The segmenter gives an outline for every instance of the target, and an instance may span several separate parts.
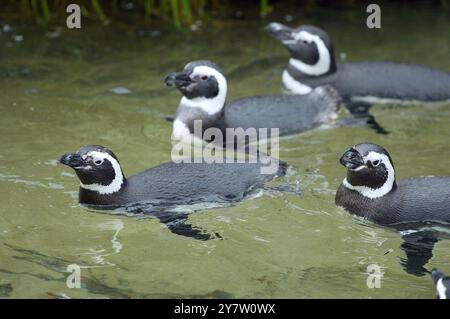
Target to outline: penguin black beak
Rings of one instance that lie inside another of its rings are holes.
[[[62,164],[66,165],[75,169],[78,168],[83,167],[85,164],[84,160],[82,158],[79,154],[75,153],[67,153],[62,156],[59,161]]]
[[[166,86],[170,87],[174,87],[181,88],[185,87],[192,83],[192,81],[189,76],[189,75],[183,72],[173,72],[171,73],[165,77],[165,82]]]
[[[340,159],[340,163],[344,166],[351,170],[354,170],[362,166],[365,166],[364,160],[357,150],[351,148],[344,153]]]
[[[285,41],[292,40],[294,39],[292,33],[293,33],[293,29],[280,23],[272,22],[265,27],[265,30],[275,38],[281,41]]]

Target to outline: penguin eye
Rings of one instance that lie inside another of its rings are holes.
[[[372,162],[372,165],[375,167],[379,165],[380,164],[380,160],[376,160]]]
[[[302,41],[304,44],[308,44],[310,43],[306,40],[302,40]]]
[[[98,166],[102,164],[103,163],[103,159],[94,159],[94,164]]]
[[[207,75],[203,75],[202,77],[201,75],[201,80],[204,81],[208,80],[209,77]]]

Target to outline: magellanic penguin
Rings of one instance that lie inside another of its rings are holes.
[[[440,299],[450,299],[450,277],[446,277],[445,274],[437,269],[433,269],[431,273],[432,278],[436,287],[437,298]]]
[[[390,226],[402,231],[405,242],[401,247],[406,252],[408,259],[403,264],[408,272],[423,276],[426,271],[423,266],[432,256],[432,249],[437,240],[438,232],[434,231],[433,224],[443,229],[450,229],[450,177],[428,177],[407,179],[396,181],[394,165],[390,155],[384,148],[378,145],[369,143],[357,144],[345,152],[340,159],[340,163],[347,168],[347,176],[340,185],[335,197],[335,203],[352,214],[357,215],[381,225]]]
[[[327,33],[318,27],[307,25],[303,25],[294,29],[279,23],[270,23],[266,28],[268,32],[283,43],[288,49],[291,56],[287,67],[284,71],[282,77],[283,83],[288,89],[297,94],[306,94],[318,86],[329,84],[336,88],[345,101],[366,102],[371,104],[382,103],[421,101],[443,101],[450,100],[450,73],[440,70],[420,65],[378,61],[336,64],[333,44]]]
[[[313,90],[308,94],[303,96],[287,95],[261,96],[246,98],[231,102],[226,104],[227,88],[227,81],[221,68],[215,63],[205,60],[201,60],[188,63],[181,72],[175,72],[168,75],[165,79],[166,85],[177,88],[183,95],[173,125],[173,139],[178,140],[184,140],[190,138],[195,133],[194,126],[194,121],[201,121],[202,129],[195,137],[205,140],[204,131],[209,128],[219,128],[226,137],[226,128],[259,129],[279,128],[279,136],[298,133],[315,128],[323,124],[331,122],[337,115],[340,101],[340,97],[332,87],[320,87]]]
[[[144,171],[128,178],[124,175],[118,159],[109,149],[98,145],[88,145],[83,147],[75,153],[69,153],[62,156],[59,162],[74,169],[80,181],[79,194],[79,203],[93,208],[100,209],[131,208],[127,211],[135,212],[134,208],[138,207],[137,212],[155,216],[168,225],[170,230],[176,233],[178,224],[176,220],[180,216],[171,216],[169,210],[180,205],[191,205],[205,203],[233,203],[242,200],[248,195],[262,188],[264,183],[285,174],[287,166],[285,162],[276,160],[277,170],[271,174],[261,174],[261,168],[263,164],[259,161],[242,163],[198,162],[168,162]],[[183,214],[182,219],[187,219]]]

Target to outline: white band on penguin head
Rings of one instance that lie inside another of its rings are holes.
[[[306,31],[301,31],[295,34],[295,41],[303,41],[314,42],[317,46],[319,58],[317,62],[313,65],[308,64],[292,57],[289,61],[290,65],[301,72],[306,74],[315,76],[322,75],[326,73],[330,70],[331,62],[331,55],[328,49],[322,39],[318,36],[310,33]]]
[[[104,185],[96,183],[90,184],[84,184],[80,181],[80,187],[87,190],[95,191],[102,195],[106,194],[110,194],[118,192],[121,188],[124,181],[124,179],[120,165],[118,161],[114,157],[107,153],[95,151],[91,151],[85,155],[105,160],[108,160],[111,164],[114,170],[114,178],[112,182],[108,185]]]
[[[358,192],[365,197],[372,199],[379,198],[389,193],[392,189],[394,185],[395,181],[395,173],[394,168],[388,156],[384,154],[382,154],[375,152],[369,152],[369,154],[364,157],[364,162],[370,161],[373,162],[379,159],[385,165],[388,175],[385,182],[381,187],[377,188],[372,188],[365,186],[355,186],[350,184],[346,177],[343,181],[343,185],[349,189],[353,190]],[[361,169],[365,167],[363,166]]]
[[[190,76],[193,77],[197,75],[204,75],[213,76],[216,78],[218,85],[218,94],[214,97],[210,98],[202,97],[198,97],[189,99],[183,96],[180,103],[187,107],[200,108],[205,112],[210,115],[216,114],[217,112],[221,111],[224,106],[226,98],[227,90],[227,83],[225,77],[220,72],[213,68],[208,66],[195,66]]]

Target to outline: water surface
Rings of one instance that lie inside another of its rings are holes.
[[[399,178],[428,175],[449,175],[450,105],[375,106],[373,112],[377,119],[391,134],[384,136],[365,128],[320,129],[282,140],[280,156],[296,168],[289,180],[302,184],[303,196],[275,192],[225,208],[208,209],[190,215],[189,222],[211,233],[219,233],[223,240],[200,241],[172,234],[156,220],[92,212],[77,205],[78,181],[70,169],[55,164],[60,155],[88,144],[100,144],[110,147],[121,160],[125,174],[129,175],[170,160],[170,125],[163,117],[175,112],[180,97],[178,92],[165,88],[162,81],[168,72],[179,69],[192,59],[206,58],[218,62],[229,76],[229,99],[261,94],[282,93],[281,72],[288,58],[287,51],[262,30],[267,21],[218,20],[196,33],[164,32],[159,37],[138,37],[134,26],[95,27],[87,25],[80,31],[63,30],[59,38],[48,38],[40,28],[16,26],[25,39],[14,43],[9,33],[0,36],[0,297],[27,298],[169,297],[360,298],[432,298],[436,295],[430,278],[410,276],[400,267],[399,260],[404,257],[400,235],[395,231],[364,222],[335,207],[334,193],[346,173],[337,160],[345,149],[358,142],[369,141],[382,144],[391,152]],[[419,7],[412,9],[401,7],[384,7],[381,31],[364,28],[365,10],[317,11],[314,15],[297,12],[291,24],[310,23],[326,28],[334,40],[337,54],[345,53],[347,60],[391,60],[425,64],[450,71],[450,17],[441,7]],[[428,266],[450,272],[450,241],[440,241]],[[366,287],[366,267],[373,263],[380,265],[385,273],[380,290]],[[66,267],[73,262],[82,266],[82,289],[66,288]]]

